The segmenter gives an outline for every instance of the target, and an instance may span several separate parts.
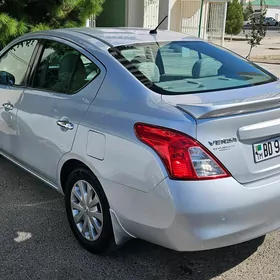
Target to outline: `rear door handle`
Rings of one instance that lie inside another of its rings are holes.
[[[3,106],[5,111],[9,111],[13,109],[15,107],[10,103],[5,103],[1,106]]]
[[[57,125],[61,127],[66,130],[73,130],[74,128],[74,124],[72,124],[68,119],[64,119],[64,118],[62,119],[57,121]]]

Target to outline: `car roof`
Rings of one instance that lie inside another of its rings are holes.
[[[84,39],[86,36],[94,40],[90,40],[90,42],[100,49],[107,49],[111,47],[114,47],[139,43],[143,43],[154,42],[186,40],[189,41],[199,40],[199,38],[185,34],[172,31],[158,30],[157,35],[152,35],[149,33],[150,29],[140,28],[129,28],[125,27],[115,28],[98,28],[82,27],[80,28],[70,28],[51,30],[42,31],[29,34],[29,35],[33,36],[39,35],[58,36],[66,39],[74,36],[78,39]]]

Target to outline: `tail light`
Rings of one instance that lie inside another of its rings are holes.
[[[215,157],[204,147],[200,143],[189,136],[177,131],[167,128],[150,125],[146,124],[138,123],[134,126],[135,133],[139,140],[151,147],[159,156],[164,164],[168,172],[171,179],[184,180],[206,180],[230,177],[229,173]]]

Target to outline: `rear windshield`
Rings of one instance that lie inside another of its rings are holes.
[[[161,94],[181,94],[196,93],[254,86],[272,82],[278,79],[259,67],[251,63],[239,56],[226,50],[202,41],[176,41],[174,42],[157,42],[120,46],[109,49],[110,53],[138,79],[146,86],[152,90]]]

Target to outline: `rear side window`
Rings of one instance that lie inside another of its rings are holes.
[[[259,67],[236,55],[223,49],[202,41],[176,41],[172,42],[154,42],[142,44],[138,44],[115,47],[108,51],[138,79],[150,89],[161,94],[171,94],[196,93],[246,87],[268,83],[277,80],[274,76]]]
[[[52,41],[47,41],[44,46],[44,48],[37,70],[36,70],[33,84],[33,88],[57,92],[67,94],[73,94],[77,92],[94,79],[100,73],[100,69],[91,61],[86,57],[71,47],[64,44]]]
[[[192,71],[195,64],[198,61],[202,58],[204,58],[209,57],[204,54],[202,54],[195,50],[189,48],[183,47],[176,51],[172,52],[168,46],[161,48],[161,56],[165,73],[166,74],[173,75],[171,74],[178,75],[178,74],[183,75],[192,76]]]

